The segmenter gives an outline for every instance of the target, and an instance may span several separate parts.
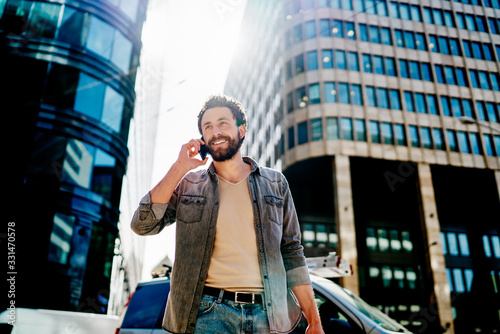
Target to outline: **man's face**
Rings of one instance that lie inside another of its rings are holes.
[[[204,139],[210,153],[214,161],[220,162],[230,160],[239,150],[242,144],[243,126],[237,127],[235,119],[230,109],[226,107],[214,107],[214,108],[207,109],[202,118],[201,126]]]

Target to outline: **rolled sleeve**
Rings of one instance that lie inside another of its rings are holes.
[[[138,207],[135,212],[131,224],[131,228],[137,235],[151,235],[158,234],[166,226],[172,222],[168,219],[166,219],[165,214],[170,204],[151,203],[150,193],[148,192],[141,200]]]
[[[311,280],[309,274],[308,267],[306,266],[301,266],[287,271],[287,284],[288,288],[292,288],[296,286],[307,284],[311,284]]]

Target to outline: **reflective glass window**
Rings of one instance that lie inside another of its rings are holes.
[[[387,89],[383,88],[378,88],[376,89],[377,97],[377,101],[378,107],[388,109],[389,107],[389,102]]]
[[[399,110],[403,109],[401,107],[401,101],[399,91],[394,89],[390,89],[392,90],[389,90],[389,95],[391,107],[391,109]]]
[[[416,49],[414,34],[412,31],[404,31],[403,34],[405,47],[413,49]]]
[[[492,46],[490,44],[486,44],[486,43],[482,45],[483,49],[484,58],[487,60],[491,60],[489,61],[495,60],[493,54]]]
[[[302,108],[306,107],[308,98],[306,93],[306,89],[303,85],[303,87],[299,87],[299,88],[295,90],[295,104],[296,108]]]
[[[112,55],[110,59],[114,63],[125,73],[128,73],[130,69],[130,65],[133,47],[133,45],[131,41],[123,35],[120,31],[116,30],[115,32]]]
[[[297,125],[297,129],[298,145],[300,145],[308,142],[308,136],[307,121],[303,121],[305,122],[302,122]]]
[[[423,148],[428,148],[428,149],[432,148],[432,144],[431,137],[430,129],[427,127],[421,127],[420,130],[420,136]]]
[[[464,233],[458,233],[458,239],[460,251],[460,254],[463,256],[469,256],[470,254],[468,240],[467,235]]]
[[[466,29],[466,24],[464,15],[461,13],[456,13],[457,24],[458,28],[462,29]]]
[[[490,102],[486,102],[486,108],[488,119],[491,122],[497,122],[498,120],[496,114],[496,109],[494,104]]]
[[[470,41],[463,40],[462,45],[463,43],[464,54],[466,57],[471,58],[473,57],[472,45],[471,45]]]
[[[474,58],[481,59],[485,58],[483,56],[482,50],[481,43],[477,42],[471,42],[472,50]]]
[[[361,119],[356,119],[354,123],[355,123],[356,139],[358,141],[367,141],[365,121]]]
[[[426,51],[427,49],[427,45],[425,41],[425,35],[422,33],[417,33],[419,32],[415,33],[415,39],[416,49]]]
[[[456,72],[455,70],[457,80],[457,84],[464,87],[468,86],[467,79],[465,74],[465,70],[462,68],[456,68]]]
[[[62,6],[57,4],[53,4],[40,2],[35,2],[30,14],[29,22],[27,26],[27,32],[30,36],[37,37],[53,38],[55,35],[61,11]]]
[[[447,134],[448,144],[451,152],[452,151],[458,152],[458,148],[457,145],[455,132],[451,130],[447,130],[446,132]]]
[[[421,63],[421,65],[422,79],[426,81],[433,81],[432,73],[431,71],[430,64],[428,63]]]
[[[136,20],[138,9],[139,0],[120,0],[119,7],[134,23]]]
[[[380,137],[379,123],[376,121],[370,121],[369,125],[370,127],[371,141],[374,143],[379,143],[381,142]]]
[[[391,1],[389,5],[389,13],[392,18],[400,18],[399,11],[399,3],[397,2]]]
[[[345,22],[346,38],[354,40],[356,39],[356,33],[355,26],[353,22]]]
[[[330,37],[331,35],[330,20],[328,19],[321,19],[320,22],[320,35],[323,37]]]
[[[453,116],[458,117],[462,116],[461,105],[460,100],[457,98],[450,98],[452,108]]]
[[[303,40],[302,25],[299,24],[299,25],[294,26],[293,31],[293,39],[294,43],[297,43],[302,41]]]
[[[76,93],[74,108],[75,110],[99,120],[101,119],[104,99],[104,97],[106,90],[106,85],[102,82],[82,72],[80,75],[78,82],[78,87]]]
[[[322,135],[322,119],[320,118],[316,118],[318,119],[312,119],[311,122],[311,141],[315,141],[322,140],[323,136]]]
[[[433,52],[439,52],[439,48],[437,40],[437,37],[434,35],[429,35],[429,50]]]
[[[450,38],[449,41],[450,47],[450,51],[452,55],[460,56],[461,54],[459,45],[458,40],[454,38]]]
[[[367,228],[366,231],[367,234],[366,239],[366,243],[368,250],[375,251],[377,250],[377,238],[375,234],[375,229],[373,228]]]
[[[3,10],[3,14],[0,21],[0,30],[7,31],[15,35],[20,35],[25,32],[28,27],[27,23],[31,8],[33,4],[33,1],[13,0],[8,1]]]
[[[410,125],[409,128],[409,134],[410,142],[411,146],[416,147],[420,147],[420,143],[418,131],[416,126],[412,125]]]
[[[403,32],[401,30],[397,29],[394,30],[395,36],[396,45],[399,47],[404,47],[404,45]]]
[[[483,32],[487,32],[486,24],[485,19],[484,17],[480,16],[476,16],[476,24],[477,30]]]
[[[396,69],[395,62],[394,58],[389,57],[385,57],[384,60],[384,66],[386,71],[386,75],[391,76],[396,76]]]
[[[333,82],[325,82],[324,85],[324,90],[325,102],[328,103],[332,103],[336,102],[336,94],[335,83]]]
[[[336,67],[339,69],[343,69],[343,70],[347,69],[347,62],[346,55],[345,51],[341,50],[337,50],[335,51],[335,55]]]
[[[288,149],[292,149],[295,145],[295,137],[294,128],[293,126],[288,128]]]
[[[285,70],[286,80],[288,80],[293,77],[292,65],[292,61],[290,60],[286,62],[285,66]]]
[[[478,115],[479,120],[485,121],[486,119],[486,115],[483,102],[479,101],[476,101],[476,111]]]
[[[333,50],[322,50],[322,65],[324,69],[334,68],[333,67]]]
[[[48,256],[48,261],[59,263],[65,265],[68,263],[68,260],[71,249],[71,242],[73,234],[73,231],[76,219],[74,215],[68,215],[60,213],[55,213],[53,220],[53,226],[52,231],[50,237],[50,242]]]
[[[375,43],[381,43],[380,36],[379,27],[377,26],[369,26],[369,32],[370,42]]]
[[[371,73],[373,72],[373,68],[371,59],[371,55],[367,54],[363,54],[362,57],[363,64],[363,68],[364,72]]]
[[[114,35],[115,37],[115,30],[112,26],[98,18],[94,16],[91,16],[86,44],[86,47],[90,50],[105,58],[110,59],[112,50]]]
[[[408,62],[405,60],[400,59],[399,61],[400,73],[401,77],[405,78],[409,78]]]
[[[318,68],[318,58],[317,51],[311,51],[307,53],[308,70],[317,70]]]
[[[287,99],[286,97],[287,105],[287,111],[288,113],[292,112],[294,108],[293,101],[293,92],[291,92],[287,94]]]
[[[313,84],[309,85],[309,103],[312,104],[317,104],[321,102],[320,93],[320,88],[318,83]]]
[[[399,10],[400,18],[406,20],[410,20],[411,18],[410,12],[410,8],[408,4],[403,3],[399,3]]]
[[[453,274],[454,286],[456,292],[461,293],[465,291],[465,287],[462,274],[462,270],[458,268],[454,268],[452,271]]]
[[[411,10],[411,18],[414,22],[415,21],[421,22],[422,20],[422,16],[420,11],[420,7],[417,5],[412,5],[410,6]]]
[[[428,110],[429,113],[432,114],[436,115],[438,114],[438,110],[436,96],[432,94],[427,94],[426,97],[426,102]]]
[[[493,139],[494,139],[494,143],[497,154],[498,155],[500,156],[500,136],[494,136]]]
[[[62,180],[69,183],[74,184],[86,189],[90,189],[92,173],[92,168],[94,160],[95,151],[95,147],[77,140],[75,139],[68,139],[65,156],[62,169]]]
[[[449,84],[455,85],[457,84],[455,74],[454,68],[449,66],[444,66],[444,70],[446,79],[446,83]]]
[[[342,134],[342,138],[345,140],[353,140],[353,128],[352,119],[348,118],[342,118],[341,120]]]
[[[372,86],[366,86],[367,105],[372,107],[376,107],[377,105],[376,97],[375,92],[375,88]]]
[[[295,75],[298,75],[304,72],[305,71],[304,62],[304,58],[303,54],[300,54],[295,57]]]
[[[390,287],[391,286],[392,276],[392,271],[390,267],[388,266],[383,266],[382,269],[382,273],[383,287],[386,288]]]
[[[385,27],[381,27],[380,32],[381,30],[381,43],[385,45],[392,45],[392,38],[391,31],[390,29]]]
[[[334,20],[333,23],[333,31],[332,29],[333,35],[334,37],[343,38],[344,38],[344,32],[343,25],[343,21],[338,20]]]
[[[398,145],[405,146],[406,144],[406,138],[404,128],[405,127],[401,124],[394,124],[394,128],[396,143]]]
[[[369,41],[368,34],[368,28],[366,24],[359,24],[360,37],[361,41]]]
[[[443,70],[443,67],[440,65],[435,65],[436,79],[438,83],[445,83],[445,78]]]
[[[352,103],[355,105],[363,105],[363,98],[361,90],[361,85],[356,84],[352,84],[351,87],[350,96],[351,94]]]
[[[376,10],[378,15],[384,16],[388,16],[388,10],[386,1],[385,0],[379,1],[381,0],[377,1],[376,2]]]
[[[338,100],[340,103],[344,103],[349,104],[351,99],[350,98],[349,86],[348,83],[338,83]]]
[[[490,83],[489,80],[488,75],[486,72],[482,71],[478,71],[478,76],[480,87],[483,89],[491,89]]]
[[[435,9],[432,9],[433,18],[434,24],[439,25],[444,25],[444,21],[443,14],[441,10],[437,9],[433,8]]]
[[[306,39],[316,38],[316,21],[314,20],[311,21],[307,21],[305,24],[305,33]]]
[[[410,233],[407,231],[401,231],[401,235],[403,250],[410,252],[413,250],[413,244],[410,238]]]
[[[466,286],[466,290],[470,292],[471,290],[473,278],[473,270],[471,269],[464,269],[465,282]]]
[[[327,133],[327,139],[339,139],[339,132],[338,119],[333,117],[329,117],[326,119]]]
[[[434,147],[439,150],[443,150],[445,149],[444,145],[443,140],[442,130],[440,129],[434,128],[432,131],[433,137]]]
[[[480,154],[479,138],[477,133],[469,133],[469,141],[471,145],[472,153],[475,154]]]
[[[359,65],[358,54],[355,52],[350,52],[348,53],[349,69],[355,71],[359,71],[360,69]]]
[[[381,128],[383,144],[393,144],[393,137],[394,139],[393,131],[391,123],[384,122],[381,124]]]
[[[479,81],[477,71],[473,70],[469,70],[470,80],[471,78],[471,84],[473,88],[479,88]]]
[[[443,115],[447,116],[451,116],[451,108],[449,99],[445,96],[441,96],[440,98],[441,106],[443,114]]]
[[[487,134],[483,134],[483,139],[485,147],[486,153],[488,156],[492,156],[494,155],[492,142],[491,137],[491,136]]]
[[[453,14],[449,11],[445,11],[443,12],[444,20],[444,24],[449,27],[455,27],[455,24],[453,18]]]
[[[85,13],[81,11],[72,8],[68,6],[64,6],[64,10],[62,16],[61,22],[60,22],[57,35],[57,39],[71,44],[77,46],[83,46],[85,42],[86,30],[84,27]]]
[[[460,152],[465,153],[470,153],[470,149],[467,135],[466,133],[462,131],[458,131],[457,135],[458,139],[459,146]]]
[[[472,104],[471,100],[466,99],[462,99],[462,111],[464,115],[468,117],[473,118],[472,109]]]
[[[124,105],[124,97],[115,90],[109,86],[107,86],[105,91],[104,102],[103,108],[102,121],[112,129],[117,132],[120,132]]]
[[[500,237],[497,235],[493,235],[490,237],[493,250],[493,255],[494,253],[495,258],[500,258]]]
[[[442,36],[438,37],[439,49],[440,52],[444,54],[450,54],[449,46],[448,45],[448,41],[446,37],[440,37]]]
[[[411,78],[417,80],[421,80],[421,75],[419,63],[415,61],[409,61],[409,65],[410,75]]]
[[[373,56],[373,64],[374,72],[377,74],[385,74],[383,59],[383,57],[379,56]]]
[[[411,92],[407,91],[405,91],[404,94],[406,110],[411,112],[415,111],[415,106],[413,100],[413,95]]]
[[[489,72],[489,77],[491,85],[491,88],[489,89],[493,89],[495,91],[499,91],[500,89],[499,81],[499,77],[497,73],[491,72],[490,74]]]

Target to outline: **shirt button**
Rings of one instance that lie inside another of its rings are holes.
[[[262,249],[260,249],[260,253],[263,253],[265,251]]]
[[[261,224],[257,224],[257,227],[261,227]]]
[[[249,181],[251,184],[253,182],[251,178]]]
[[[271,306],[271,302],[270,303],[269,301],[268,306]]]
[[[269,277],[266,275],[264,275],[264,279],[267,279]]]

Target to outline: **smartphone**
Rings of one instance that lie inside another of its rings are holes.
[[[199,153],[202,160],[204,160],[208,153],[209,153],[208,149],[206,145],[201,145]],[[205,143],[205,141],[203,137],[201,137],[201,141],[202,139]]]

